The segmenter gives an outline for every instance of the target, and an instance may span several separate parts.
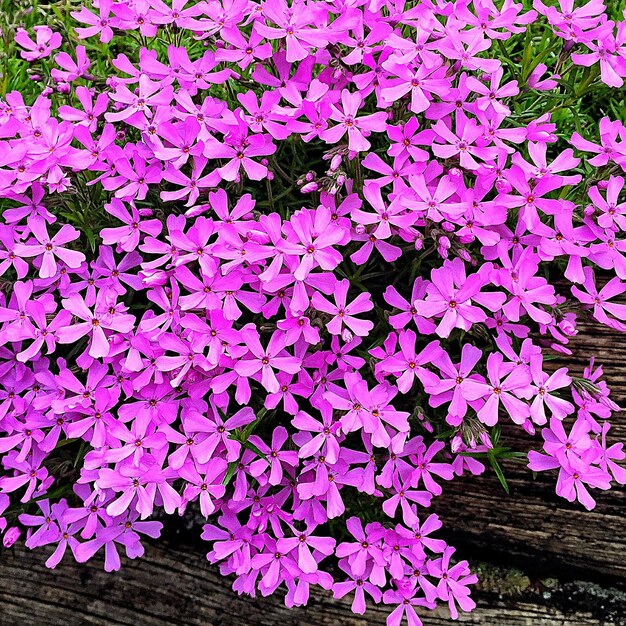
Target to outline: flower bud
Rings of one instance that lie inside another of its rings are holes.
[[[21,530],[16,527],[10,527],[4,535],[3,540],[3,545],[5,548],[9,548],[16,543],[19,538],[21,534]]]
[[[464,446],[463,441],[461,435],[457,434],[452,438],[451,443],[451,450],[453,453],[457,453],[462,450]]]
[[[577,335],[577,330],[575,320],[569,319],[566,317],[560,321],[557,326],[562,333],[567,336],[571,337]]]
[[[316,191],[318,188],[318,184],[315,182],[309,182],[302,187],[301,190],[302,193],[310,193]]]
[[[509,182],[502,178],[500,178],[496,181],[495,186],[496,188],[499,193],[508,193],[511,189],[512,188]]]
[[[162,286],[168,283],[169,277],[166,271],[156,269],[158,270],[144,270],[139,273],[142,278],[143,285],[147,287],[158,286]]]
[[[493,448],[493,444],[490,437],[489,433],[485,431],[484,431],[479,434],[479,437],[482,443],[486,448],[491,449]]]
[[[185,217],[196,217],[208,211],[210,207],[206,204],[204,205],[197,205],[190,208],[185,212]]]
[[[460,248],[457,253],[460,258],[467,262],[471,262],[471,256],[467,250],[463,248]]]
[[[340,154],[335,154],[331,160],[330,167],[330,171],[334,172],[338,170],[341,165],[342,161],[342,155]]]

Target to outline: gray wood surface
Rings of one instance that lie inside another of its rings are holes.
[[[605,493],[594,491],[599,506],[591,513],[557,498],[554,493],[555,476],[539,475],[536,479],[522,466],[511,462],[504,465],[512,493],[508,497],[492,474],[458,480],[447,485],[443,496],[434,501],[433,509],[444,518],[446,536],[477,569],[481,580],[475,594],[479,609],[461,617],[458,623],[491,626],[626,626],[626,490],[619,487]],[[30,552],[21,545],[0,553],[0,626],[70,626],[88,624],[120,626],[240,626],[360,626],[385,624],[386,607],[373,607],[363,618],[350,614],[349,601],[334,601],[325,591],[314,595],[306,609],[287,610],[279,597],[249,599],[236,596],[230,589],[231,581],[210,565],[197,545],[158,543],[147,546],[145,558],[133,561],[124,560],[121,572],[106,574],[99,558],[78,566],[68,556],[54,572],[45,568],[46,549]],[[554,364],[555,368],[566,363],[579,373],[593,353],[603,365],[615,400],[626,407],[626,343],[623,335],[586,323],[573,343],[574,355]],[[425,614],[425,626],[442,626],[451,624],[445,609]],[[626,410],[614,418],[613,439],[626,441]]]

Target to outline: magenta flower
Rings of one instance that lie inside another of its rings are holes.
[[[255,161],[251,157],[272,155],[277,150],[269,135],[255,135],[248,137],[243,134],[239,136],[233,135],[231,142],[221,144],[217,141],[205,145],[203,153],[205,157],[212,158],[230,159],[225,165],[217,170],[222,179],[228,181],[233,181],[237,179],[242,168],[248,177],[253,180],[261,180],[267,176],[267,167]]]
[[[500,85],[504,72],[503,68],[501,67],[491,75],[489,86],[472,77],[468,77],[467,87],[481,96],[475,101],[478,108],[484,111],[490,109],[497,113],[509,114],[509,108],[500,102],[501,98],[511,97],[516,95],[519,91],[517,81],[511,81],[504,85]]]
[[[261,372],[261,384],[269,393],[275,393],[281,388],[276,376],[275,370],[283,371],[293,375],[301,370],[301,363],[299,359],[288,354],[285,349],[286,339],[283,333],[275,332],[272,336],[266,349],[261,345],[258,333],[253,327],[248,326],[241,330],[242,337],[249,351],[248,358],[244,358],[236,363],[235,370],[239,375],[248,376],[253,376]]]
[[[108,107],[109,97],[106,93],[98,95],[94,103],[92,93],[86,88],[81,86],[76,88],[75,93],[81,105],[81,109],[65,105],[59,106],[59,116],[65,120],[77,122],[88,129],[90,133],[79,132],[76,138],[80,141],[93,142],[92,134],[97,128],[98,122],[102,115]],[[100,149],[97,144],[92,143],[91,158],[96,160],[100,153]],[[110,128],[107,134],[103,132],[99,139],[102,142],[107,142],[107,135],[114,129]],[[111,144],[115,136],[111,136],[111,140],[107,145]]]
[[[138,82],[138,88],[137,92],[129,90],[125,85],[121,85],[115,92],[111,94],[111,99],[117,103],[121,110],[117,112],[109,112],[105,114],[105,119],[109,122],[117,122],[129,119],[133,114],[140,113],[149,118],[153,118],[153,109],[163,106],[169,105],[173,96],[173,90],[171,86],[160,82],[150,80],[147,75],[140,75]]]
[[[561,368],[550,375],[543,371],[541,359],[531,359],[530,369],[535,396],[530,406],[530,416],[534,423],[541,425],[547,422],[545,410],[546,406],[550,410],[553,417],[562,420],[568,415],[574,412],[575,408],[573,404],[552,393],[556,390],[566,388],[571,385],[571,379],[567,374],[567,368]]]
[[[223,28],[220,32],[220,37],[231,46],[219,49],[216,51],[216,60],[236,62],[241,69],[245,69],[256,60],[263,60],[269,58],[272,54],[272,48],[270,43],[261,43],[264,39],[254,27],[248,40],[237,28]]]
[[[607,302],[612,298],[618,296],[626,290],[626,283],[624,283],[617,277],[613,277],[599,292],[597,289],[593,269],[587,265],[583,270],[585,279],[582,285],[585,291],[576,286],[572,286],[571,290],[575,297],[582,303],[592,308],[594,317],[600,322],[610,327],[620,330],[626,330],[626,309],[626,305],[614,302]],[[606,314],[609,314],[617,318],[616,320]]]
[[[398,64],[391,60],[386,61],[383,66],[392,75],[397,77],[381,90],[381,96],[387,102],[391,103],[410,93],[411,102],[409,109],[416,114],[427,110],[431,103],[432,95],[443,96],[450,87],[450,82],[447,78],[442,58],[437,56],[434,64],[420,64],[413,70],[409,64]]]
[[[500,292],[481,292],[481,288],[486,284],[484,278],[479,272],[466,277],[464,262],[457,258],[452,261],[447,261],[442,267],[431,271],[432,281],[426,290],[426,298],[414,301],[414,307],[417,314],[429,318],[442,316],[435,330],[440,337],[448,337],[454,328],[459,328],[467,330],[475,323],[484,321],[487,317],[484,311],[472,303],[475,302],[495,311],[501,307],[505,299],[505,295]]]
[[[413,587],[403,587],[397,590],[389,590],[384,593],[383,598],[384,603],[390,605],[397,605],[395,609],[390,613],[387,619],[388,626],[400,626],[405,615],[409,626],[421,626],[422,623],[414,607],[425,607],[432,609],[436,604],[417,594],[418,590]]]
[[[110,330],[120,333],[129,333],[135,323],[134,316],[127,314],[111,315],[102,298],[97,301],[93,310],[87,307],[81,295],[75,294],[62,301],[63,307],[82,322],[62,327],[57,329],[56,334],[60,343],[73,343],[86,335],[90,336],[90,341],[88,354],[95,359],[109,355],[110,345],[105,330]]]
[[[276,545],[278,550],[283,553],[297,552],[297,560],[298,566],[303,573],[308,574],[316,572],[318,568],[318,562],[323,558],[332,554],[336,544],[336,540],[329,537],[320,537],[312,534],[316,527],[312,526],[303,531],[299,531],[294,528],[291,529],[295,536],[279,538]]]
[[[83,6],[79,10],[71,13],[72,17],[81,23],[88,24],[88,27],[75,28],[80,39],[91,37],[97,34],[100,35],[100,42],[105,43],[110,42],[113,36],[112,24],[117,23],[114,17],[112,21],[110,16],[112,4],[112,0],[100,0],[98,4],[98,15],[96,15]]]
[[[382,362],[379,367],[384,373],[391,373],[397,377],[396,384],[401,393],[409,393],[417,378],[425,386],[433,384],[438,379],[433,373],[423,366],[437,360],[442,353],[439,341],[433,341],[423,348],[418,354],[416,350],[416,335],[411,329],[399,333],[399,343],[400,351]]]
[[[487,360],[488,382],[483,382],[471,379],[466,380],[464,394],[467,400],[472,401],[480,398],[485,400],[485,404],[478,411],[477,416],[485,424],[492,426],[498,423],[500,402],[516,424],[524,424],[530,413],[529,407],[521,398],[529,398],[532,392],[530,386],[531,377],[527,368],[504,363],[504,359],[501,353],[497,352],[489,355]]]
[[[55,56],[55,62],[62,70],[57,70],[56,68],[51,70],[51,76],[58,82],[72,82],[78,78],[86,76],[91,63],[86,54],[86,47],[78,45],[75,52],[76,56],[75,61],[71,56],[66,53],[62,52]],[[101,114],[106,108],[106,103],[108,103],[108,94],[100,94],[97,99],[97,104],[94,110],[88,112],[88,119],[90,114],[94,118]],[[76,87],[76,95],[84,106],[83,100],[91,100],[88,88],[82,87]],[[95,130],[96,126],[94,124],[90,129]],[[61,107],[59,107],[59,113],[61,116]],[[69,110],[72,107],[64,107]],[[103,104],[105,108],[101,108]]]
[[[335,598],[342,598],[353,590],[355,594],[351,607],[352,612],[359,614],[365,614],[366,608],[365,592],[378,604],[381,600],[383,594],[377,586],[367,581],[367,574],[359,575],[354,573],[349,569],[344,569],[351,579],[341,582],[336,582],[333,586],[333,594]]]
[[[322,402],[320,407],[322,412],[323,421],[319,422],[306,412],[300,411],[296,414],[292,421],[292,425],[301,432],[309,432],[313,434],[312,438],[299,446],[298,456],[301,458],[307,458],[314,455],[320,451],[329,463],[334,464],[338,461],[340,452],[339,433],[341,427],[341,423],[333,420],[332,409],[331,405],[327,402]]]
[[[341,94],[342,110],[331,104],[330,118],[339,123],[333,127],[320,132],[320,138],[329,143],[336,143],[348,132],[348,149],[357,152],[369,150],[371,143],[365,138],[372,132],[382,132],[386,129],[387,114],[380,112],[363,116],[358,116],[358,111],[362,102],[362,96],[358,93],[351,93],[344,89]]]
[[[312,304],[317,310],[330,314],[333,316],[326,326],[329,332],[334,335],[340,335],[345,339],[350,332],[360,336],[366,336],[374,326],[372,322],[354,317],[357,315],[371,310],[373,306],[369,294],[361,293],[351,302],[347,303],[348,290],[350,285],[349,281],[344,279],[338,282],[334,294],[335,304],[331,303],[318,292],[313,293]]]
[[[285,0],[277,0],[276,2],[265,4],[263,8],[263,15],[278,26],[272,28],[261,21],[256,23],[256,29],[264,37],[269,40],[280,39],[285,39],[286,45],[286,62],[291,63],[302,60],[308,56],[312,47],[323,47],[327,42],[327,38],[321,29],[312,28],[306,12],[290,11]]]
[[[142,220],[140,214],[132,203],[130,205],[130,211],[118,198],[113,198],[110,204],[104,206],[108,213],[126,224],[126,227],[106,228],[101,230],[101,237],[106,245],[116,244],[123,250],[128,252],[136,249],[139,243],[140,233],[145,233],[151,236],[155,237],[161,232],[162,226],[158,220]]]
[[[603,117],[600,121],[599,126],[600,144],[596,144],[584,138],[578,133],[574,133],[571,138],[571,144],[580,151],[595,153],[597,155],[588,160],[589,164],[598,167],[605,165],[610,161],[614,161],[619,164],[626,163],[626,148],[623,144],[626,132],[622,123],[618,120],[612,121],[607,117]]]
[[[20,51],[20,56],[24,59],[31,62],[49,56],[53,50],[61,47],[62,38],[60,34],[52,31],[48,26],[35,26],[34,29],[36,38],[34,42],[23,28],[18,28],[17,32],[14,38],[16,43],[26,50]]]
[[[606,186],[606,199],[602,197],[597,186],[593,186],[589,191],[589,196],[593,203],[594,207],[600,211],[600,214],[597,221],[602,228],[610,228],[616,230],[624,230],[626,227],[626,202],[618,203],[619,195],[624,186],[624,179],[621,177],[611,176]]]
[[[384,571],[385,559],[379,542],[384,535],[384,528],[377,523],[368,524],[364,530],[361,520],[356,517],[351,517],[346,522],[346,526],[351,535],[355,538],[357,542],[345,542],[338,545],[335,553],[338,558],[347,558],[351,572],[357,576],[363,576],[370,565],[371,567],[369,578],[377,582],[384,580]]]
[[[431,493],[427,491],[412,489],[409,481],[403,481],[399,478],[396,478],[391,489],[393,495],[383,502],[382,508],[386,515],[394,519],[399,504],[400,506],[404,523],[410,526],[418,522],[418,517],[411,503],[416,503],[424,507],[430,506],[432,497]]]
[[[465,344],[462,349],[461,360],[458,364],[453,364],[448,354],[443,351],[432,361],[439,368],[442,378],[424,385],[427,393],[431,394],[429,402],[433,407],[449,401],[448,414],[446,421],[454,426],[460,424],[467,412],[468,404],[465,396],[468,378],[475,380],[481,380],[476,374],[470,374],[482,356],[482,352],[470,344]]]
[[[83,253],[65,248],[63,244],[76,240],[80,234],[76,229],[69,225],[63,225],[57,234],[50,238],[47,230],[45,221],[40,218],[32,218],[29,223],[30,230],[36,241],[35,243],[15,244],[14,253],[22,257],[36,257],[40,262],[39,277],[44,278],[50,278],[56,276],[58,271],[56,259],[57,257],[70,268],[77,268],[86,260]]]
[[[428,448],[422,445],[415,456],[415,469],[412,474],[411,479],[412,486],[417,487],[421,481],[426,489],[435,496],[441,495],[443,491],[441,486],[434,480],[433,475],[446,480],[452,480],[455,473],[451,464],[434,461],[435,456],[445,448],[445,444],[439,441],[434,443]]]
[[[470,611],[476,606],[474,601],[470,598],[470,590],[466,587],[479,581],[476,575],[470,573],[467,561],[462,561],[452,566],[449,561],[456,549],[449,547],[444,552],[441,558],[427,563],[428,573],[441,580],[437,586],[438,597],[442,600],[448,602],[450,613],[453,620],[458,618],[457,604],[464,611]]]
[[[498,151],[495,146],[481,146],[478,141],[483,135],[483,129],[471,119],[463,115],[457,115],[456,120],[455,132],[451,131],[443,121],[439,120],[433,127],[436,134],[444,143],[433,143],[432,149],[436,155],[442,158],[449,158],[458,155],[460,166],[469,170],[477,170],[480,165],[476,158],[485,161],[491,161],[497,157]]]
[[[196,467],[190,464],[183,465],[180,469],[180,474],[188,483],[183,493],[183,504],[189,501],[192,501],[198,498],[202,515],[207,518],[215,511],[216,507],[214,500],[221,498],[224,494],[226,489],[223,482],[227,469],[227,462],[222,459],[211,459],[206,466],[202,468],[204,475],[201,475]]]
[[[287,252],[291,249],[301,257],[300,262],[294,273],[294,278],[299,281],[305,280],[313,268],[318,267],[324,270],[333,270],[342,260],[342,254],[332,247],[345,240],[345,234],[339,229],[331,228],[331,212],[325,207],[320,207],[314,213],[309,211],[301,210],[295,213],[287,226]]]
[[[264,453],[265,458],[261,458],[251,464],[250,469],[250,475],[257,477],[265,473],[269,466],[270,472],[268,479],[269,484],[274,485],[280,484],[283,478],[283,464],[292,467],[297,466],[298,462],[298,452],[290,450],[282,450],[283,446],[287,442],[289,435],[284,427],[278,427],[273,431],[271,446],[265,444],[259,440],[258,445],[259,449]]]

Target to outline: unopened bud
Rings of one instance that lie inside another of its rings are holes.
[[[302,187],[301,190],[302,193],[310,193],[318,190],[319,185],[315,182],[309,182]]]
[[[16,527],[10,527],[4,535],[3,540],[3,545],[5,548],[9,548],[16,543],[19,538],[21,534],[21,530]]]
[[[169,278],[167,272],[163,270],[144,270],[140,272],[142,280],[143,285],[147,287],[158,286],[162,286],[168,283]]]

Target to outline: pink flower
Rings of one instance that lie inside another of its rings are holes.
[[[318,292],[313,293],[312,304],[317,310],[330,314],[333,316],[326,326],[329,332],[334,335],[341,335],[345,340],[350,332],[360,336],[365,336],[373,329],[374,325],[371,321],[359,319],[356,315],[372,310],[373,306],[369,294],[361,293],[351,302],[347,304],[347,296],[350,285],[349,281],[344,279],[337,283],[334,294],[334,305]]]
[[[118,198],[113,198],[110,204],[104,206],[107,212],[125,223],[127,227],[109,228],[103,229],[100,233],[104,243],[108,245],[116,243],[122,250],[131,251],[138,247],[139,241],[140,233],[145,233],[152,236],[156,236],[161,232],[162,226],[158,220],[141,220],[140,214],[132,203],[130,205],[130,211]]]
[[[336,143],[348,132],[348,146],[351,151],[359,152],[368,150],[372,144],[365,138],[372,132],[383,132],[386,127],[387,114],[380,112],[363,116],[358,116],[358,112],[363,100],[362,96],[358,93],[352,93],[343,89],[341,96],[342,110],[331,104],[331,111],[330,118],[340,123],[320,133],[320,138],[329,143]]]
[[[18,28],[14,39],[16,43],[26,49],[20,52],[20,56],[24,59],[31,62],[49,56],[53,50],[61,47],[62,38],[60,34],[52,31],[48,26],[34,26],[36,38],[34,42],[23,28]]]
[[[285,350],[286,340],[284,333],[276,331],[272,336],[266,349],[260,344],[258,332],[251,326],[246,326],[241,332],[244,341],[249,350],[249,358],[244,358],[236,363],[235,370],[238,374],[245,376],[252,376],[261,372],[261,384],[269,393],[276,393],[280,387],[274,369],[292,374],[297,373],[301,368],[301,362],[295,357],[289,355]]]
[[[91,37],[100,33],[100,43],[106,43],[110,42],[113,36],[112,24],[116,24],[116,19],[110,17],[112,4],[112,0],[99,0],[98,7],[98,15],[96,15],[83,6],[79,10],[71,13],[73,18],[82,23],[88,24],[87,28],[75,28],[80,39]]]
[[[524,424],[530,413],[529,406],[521,398],[529,398],[531,394],[530,386],[531,376],[527,369],[523,366],[513,366],[504,363],[504,359],[501,353],[497,352],[489,355],[487,360],[488,382],[482,382],[470,379],[467,380],[464,392],[466,399],[472,401],[481,398],[485,400],[485,404],[479,410],[477,415],[480,420],[487,425],[492,426],[498,422],[500,403],[504,406],[510,417],[516,424]]]
[[[396,384],[401,393],[408,393],[414,385],[415,380],[419,380],[423,385],[427,386],[434,383],[437,379],[435,375],[423,366],[438,359],[442,353],[439,341],[433,341],[426,345],[418,354],[416,350],[416,335],[412,330],[400,331],[399,338],[400,351],[381,362],[379,367],[382,372],[391,373],[397,377]]]
[[[22,257],[37,257],[40,262],[39,277],[44,278],[50,278],[57,275],[57,265],[56,258],[58,258],[71,268],[77,268],[86,260],[83,253],[65,248],[63,244],[76,240],[80,235],[79,231],[69,225],[63,225],[59,231],[51,238],[48,233],[45,221],[39,217],[29,220],[29,228],[36,241],[35,243],[15,244],[14,250],[16,254]]]
[[[440,579],[437,587],[438,597],[442,600],[447,601],[452,619],[458,619],[457,603],[463,611],[470,611],[476,606],[474,601],[470,598],[470,590],[466,587],[479,581],[475,574],[470,574],[468,562],[463,560],[451,567],[450,560],[455,551],[453,547],[448,547],[441,558],[427,563],[428,573]]]
[[[583,269],[585,279],[582,285],[585,291],[576,286],[572,286],[571,290],[575,297],[582,303],[592,308],[594,317],[603,324],[618,330],[626,330],[626,305],[614,302],[607,302],[612,298],[616,297],[626,291],[626,284],[617,277],[612,278],[600,291],[597,290],[594,273],[592,267],[586,266]],[[616,320],[606,314],[614,315],[617,319]]]
[[[426,291],[426,298],[414,301],[414,308],[418,314],[428,318],[437,317],[443,315],[436,329],[437,334],[441,337],[448,337],[454,328],[459,328],[467,330],[475,323],[484,321],[487,317],[483,310],[472,303],[481,304],[494,311],[499,309],[504,301],[505,295],[500,292],[480,292],[485,283],[484,277],[480,272],[466,276],[464,263],[459,257],[451,261],[446,261],[442,267],[431,271],[432,281]]]
[[[294,12],[290,10],[285,0],[277,0],[276,2],[263,4],[263,15],[278,26],[273,28],[260,21],[256,22],[256,28],[261,35],[268,39],[286,39],[286,62],[291,63],[302,60],[308,56],[312,47],[323,47],[328,40],[321,29],[312,28],[306,11],[298,11]]]
[[[110,346],[105,330],[110,330],[121,333],[129,333],[135,323],[134,316],[127,314],[111,315],[103,297],[99,298],[93,311],[88,308],[80,295],[76,294],[62,301],[63,307],[83,322],[81,322],[56,329],[57,336],[60,343],[73,343],[85,335],[90,335],[89,355],[94,358],[104,357],[109,354]]]

